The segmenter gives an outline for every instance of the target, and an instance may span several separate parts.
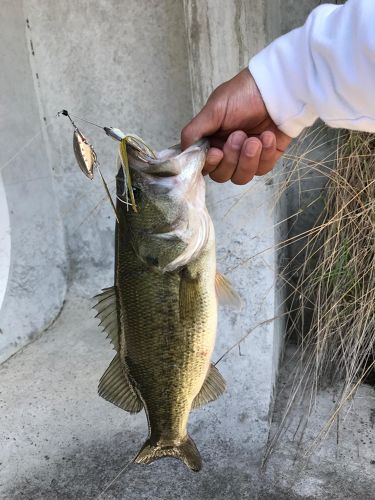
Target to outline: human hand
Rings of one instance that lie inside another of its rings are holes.
[[[210,147],[203,170],[203,174],[209,174],[212,179],[221,183],[230,180],[236,184],[246,184],[256,175],[264,175],[272,169],[275,163],[282,155],[291,141],[291,138],[279,130],[269,115],[257,86],[247,67],[233,78],[216,88],[199,114],[186,125],[181,134],[181,141],[182,149],[186,148],[203,137],[208,137],[210,141]]]

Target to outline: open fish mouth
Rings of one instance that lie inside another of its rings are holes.
[[[180,143],[157,152],[145,145],[143,141],[129,137],[124,151],[120,148],[119,171],[117,177],[117,198],[127,205],[131,205],[134,212],[139,211],[135,200],[138,190],[154,200],[165,195],[170,195],[176,198],[184,198],[188,201],[200,191],[199,198],[202,198],[202,191],[204,191],[204,185],[201,173],[209,147],[208,140],[202,139],[185,150],[181,150]]]
[[[155,157],[151,156],[144,148],[140,148],[139,145],[129,141],[128,146],[128,151],[129,155],[135,161],[132,165],[133,169],[152,175],[163,177],[172,177],[180,174],[188,157],[193,153],[201,151],[202,155],[206,155],[209,147],[209,143],[207,139],[201,139],[201,140],[192,145],[184,151],[181,150],[181,145],[177,144],[155,153]]]

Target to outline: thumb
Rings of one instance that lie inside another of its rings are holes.
[[[183,129],[181,133],[181,149],[183,150],[196,142],[200,139],[204,137],[209,136],[215,133],[219,128],[219,126],[211,105],[207,103],[202,109]]]

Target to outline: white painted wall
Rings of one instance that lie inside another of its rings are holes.
[[[5,294],[7,285],[10,266],[10,253],[11,249],[10,240],[10,226],[9,215],[4,186],[1,173],[0,171],[0,310]]]

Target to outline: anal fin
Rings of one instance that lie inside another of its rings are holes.
[[[98,392],[101,397],[119,407],[122,409],[131,413],[138,413],[143,407],[142,402],[135,391],[121,363],[120,356],[116,354],[109,366],[99,381]]]
[[[212,364],[211,365],[207,375],[202,387],[200,391],[195,398],[192,405],[192,408],[198,408],[209,402],[213,401],[217,399],[225,392],[226,384],[224,379],[217,368]]]

